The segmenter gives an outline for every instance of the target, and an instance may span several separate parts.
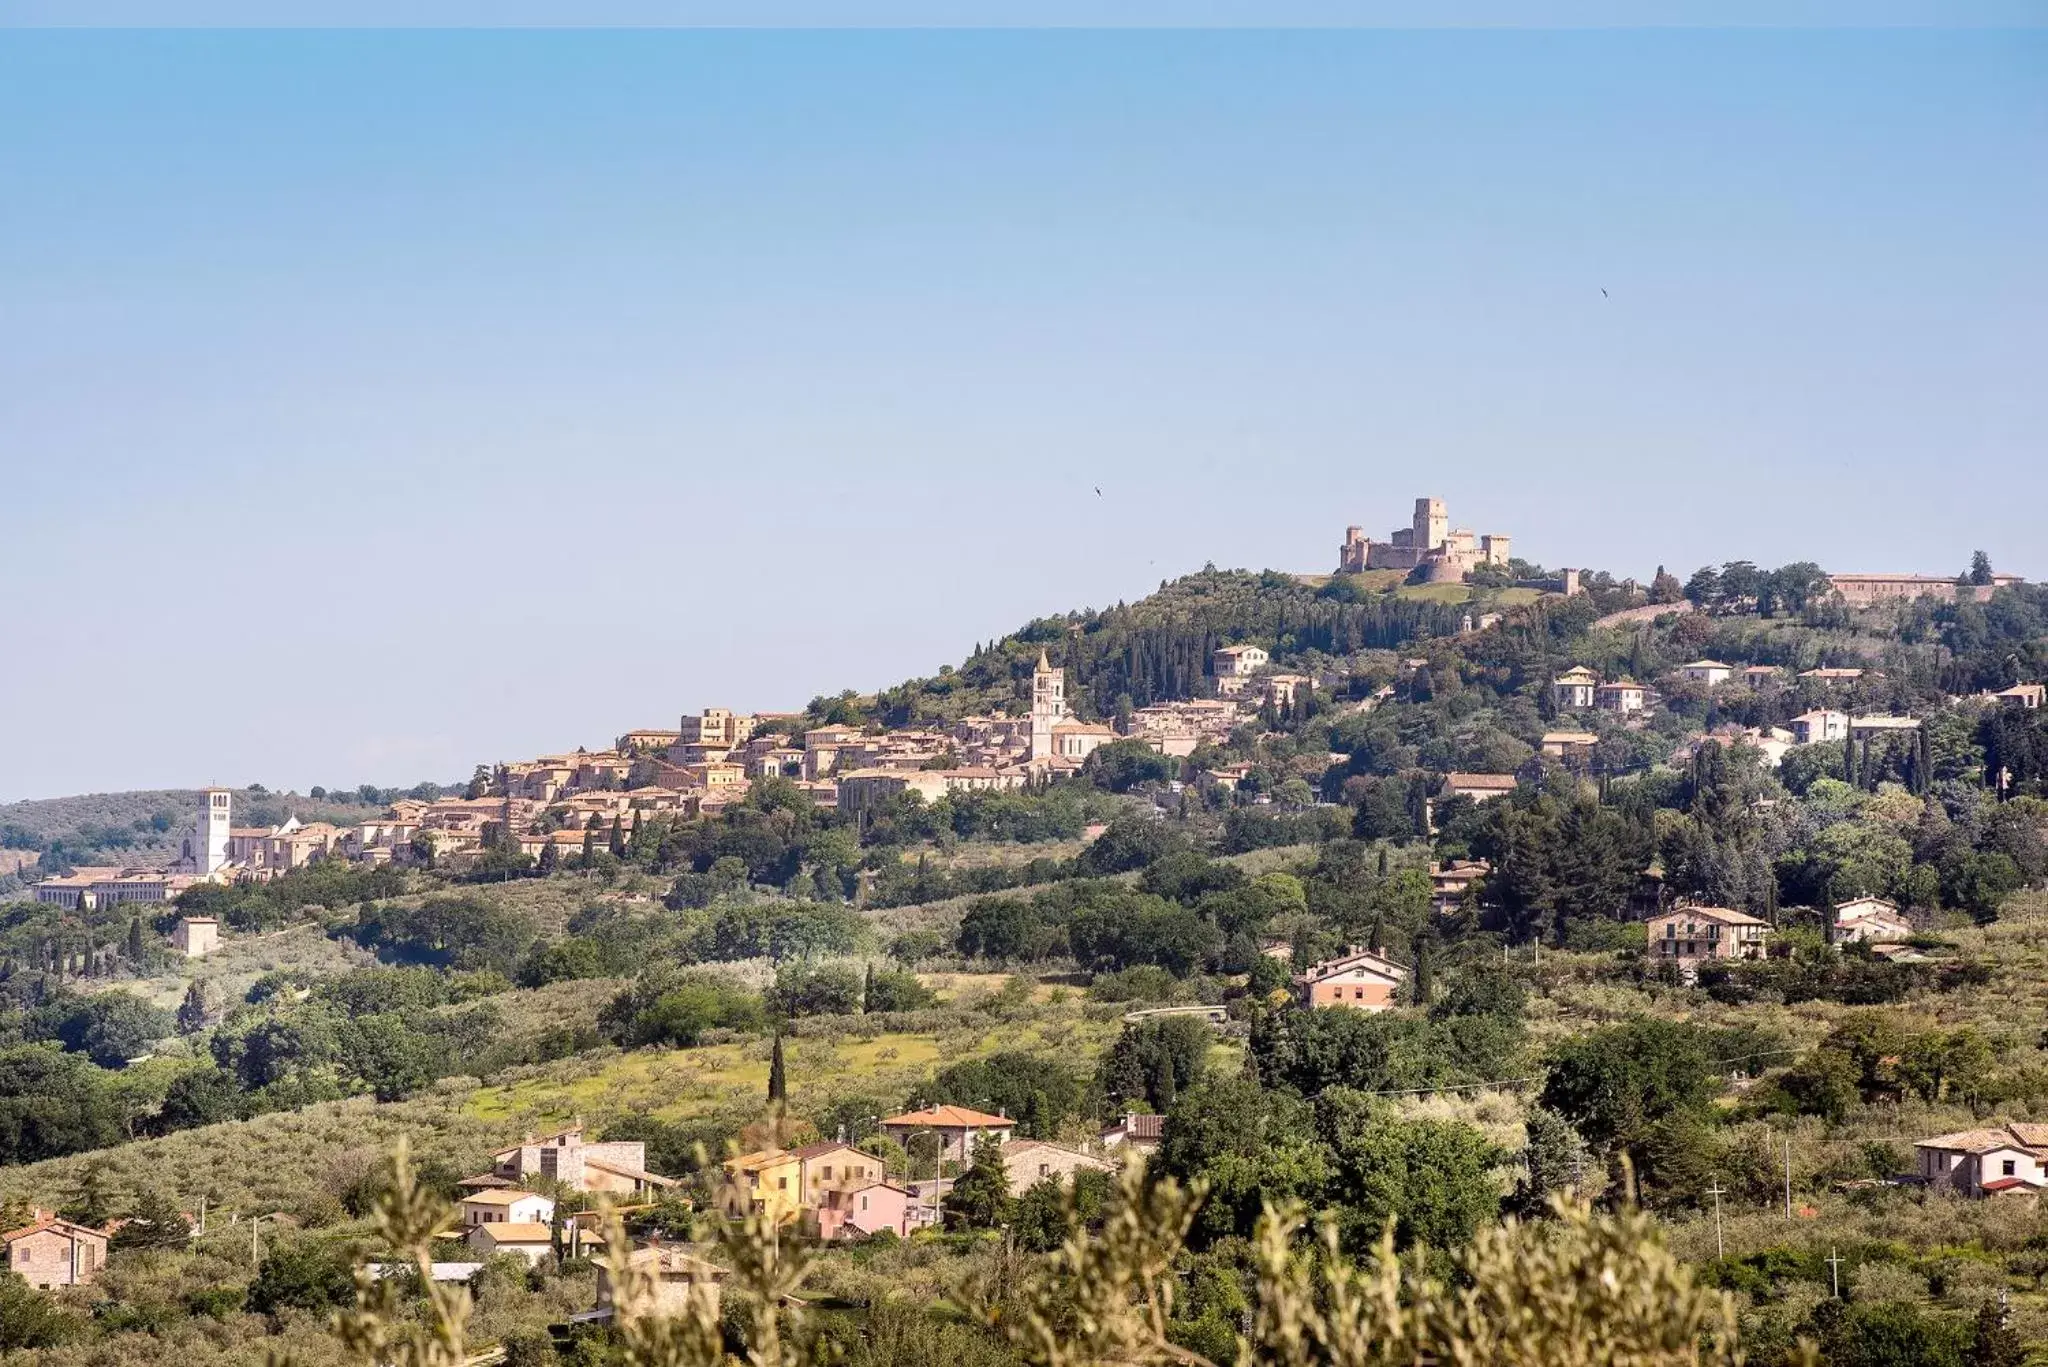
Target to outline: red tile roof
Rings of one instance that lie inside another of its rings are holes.
[[[957,1105],[946,1104],[930,1107],[888,1118],[881,1123],[885,1126],[928,1126],[938,1128],[1014,1128],[1014,1121]]]

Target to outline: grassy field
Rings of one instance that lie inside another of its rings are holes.
[[[1441,583],[1437,584],[1409,585],[1403,584],[1392,591],[1394,596],[1403,599],[1425,601],[1443,604],[1456,604],[1468,601],[1472,595],[1470,587],[1461,583]]]

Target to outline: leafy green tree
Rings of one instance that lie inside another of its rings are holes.
[[[664,966],[648,970],[599,1012],[598,1030],[627,1048],[661,1044],[682,1048],[695,1047],[711,1029],[758,1030],[765,1020],[760,999],[712,972],[679,970]]]
[[[1971,1341],[1963,1354],[1964,1367],[2022,1367],[2026,1356],[2025,1342],[2010,1322],[2009,1312],[2003,1302],[1986,1299],[1980,1306],[1973,1325]]]
[[[993,1138],[985,1136],[976,1144],[969,1169],[956,1179],[944,1199],[943,1208],[949,1224],[968,1229],[996,1229],[1007,1221],[1012,1205],[1006,1168],[1001,1155],[1001,1146]]]
[[[1125,1026],[1120,1036],[1098,1062],[1097,1085],[1113,1115],[1140,1103],[1161,1114],[1170,1109],[1178,1094],[1199,1082],[1215,1035],[1206,1021],[1190,1017],[1168,1017]]]
[[[286,1308],[321,1313],[352,1302],[354,1295],[354,1272],[345,1247],[310,1239],[303,1239],[269,1251],[247,1293],[246,1307],[251,1313],[273,1315]]]
[[[12,1270],[0,1270],[0,1356],[19,1350],[29,1350],[56,1346],[76,1336],[83,1328],[82,1322],[46,1292],[33,1289]]]
[[[1370,1248],[1391,1221],[1397,1248],[1420,1244],[1444,1250],[1461,1247],[1482,1224],[1491,1223],[1498,1213],[1499,1195],[1490,1171],[1503,1157],[1481,1132],[1462,1123],[1424,1119],[1405,1122],[1362,1093],[1335,1088],[1316,1099],[1316,1131],[1331,1155],[1331,1175],[1325,1197],[1340,1210],[1339,1223],[1351,1248]]]
[[[1521,1154],[1523,1172],[1507,1205],[1510,1211],[1527,1219],[1543,1213],[1551,1196],[1574,1189],[1581,1180],[1586,1157],[1585,1144],[1572,1124],[1559,1114],[1541,1106],[1533,1106],[1525,1119],[1526,1142]]]
[[[195,980],[189,986],[176,1014],[177,1029],[182,1034],[193,1034],[205,1029],[218,1010],[217,991],[208,980]]]
[[[49,1046],[28,1046],[0,1051],[0,1163],[30,1162],[117,1144],[126,1136],[105,1074],[80,1057],[64,1054]]]
[[[862,1008],[868,1013],[917,1011],[931,1006],[937,995],[910,970],[871,969],[867,978]]]
[[[191,1226],[174,1202],[157,1187],[144,1187],[138,1192],[129,1218],[114,1235],[110,1245],[116,1249],[139,1248],[181,1248],[187,1243]]]
[[[1988,554],[1981,549],[1973,552],[1968,573],[1968,583],[1974,586],[1990,586],[1994,581],[1992,565]]]
[[[1564,1116],[1590,1142],[1600,1147],[1638,1142],[1651,1124],[1677,1113],[1703,1113],[1719,1089],[1706,1032],[1696,1026],[1640,1017],[1571,1039],[1553,1050],[1539,1104]]]
[[[1083,772],[1097,784],[1121,794],[1145,783],[1165,783],[1179,774],[1179,761],[1155,750],[1143,740],[1128,739],[1113,742],[1099,748],[1090,755]]]
[[[1679,602],[1685,595],[1684,586],[1660,564],[1657,568],[1648,590],[1648,602],[1652,604],[1665,605]]]
[[[165,1133],[212,1124],[233,1118],[237,1115],[239,1099],[233,1075],[216,1067],[203,1067],[179,1074],[170,1083],[156,1120],[156,1129]]]
[[[858,1014],[862,1007],[862,979],[858,970],[843,964],[813,965],[794,962],[778,969],[774,986],[764,995],[764,1004],[771,1014],[790,1019],[805,1016]]]
[[[1197,1216],[1192,1236],[1199,1247],[1231,1235],[1250,1235],[1268,1202],[1320,1199],[1330,1176],[1329,1155],[1316,1137],[1309,1106],[1293,1095],[1264,1089],[1249,1076],[1212,1076],[1181,1095],[1167,1117],[1164,1139],[1153,1160],[1158,1172],[1185,1182],[1200,1178],[1210,1185],[1210,1197]]]

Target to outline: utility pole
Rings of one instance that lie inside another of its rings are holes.
[[[1708,1194],[1713,1196],[1717,1246],[1717,1259],[1725,1259],[1725,1246],[1723,1233],[1721,1199],[1725,1192],[1720,1186],[1717,1177]]]
[[[202,1195],[199,1200],[198,1209],[198,1225],[197,1232],[202,1238],[206,1230],[207,1200],[206,1196]]]
[[[1831,1267],[1833,1291],[1835,1298],[1839,1300],[1841,1296],[1839,1281],[1839,1265],[1843,1261],[1832,1246],[1830,1256],[1825,1260]]]

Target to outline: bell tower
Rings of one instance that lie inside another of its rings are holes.
[[[1034,670],[1032,691],[1030,759],[1049,758],[1053,753],[1052,728],[1065,718],[1064,687],[1064,671],[1052,667],[1043,648]]]
[[[209,788],[202,793],[202,805],[193,851],[196,872],[204,877],[216,873],[227,864],[231,830],[232,792],[224,788]]]

